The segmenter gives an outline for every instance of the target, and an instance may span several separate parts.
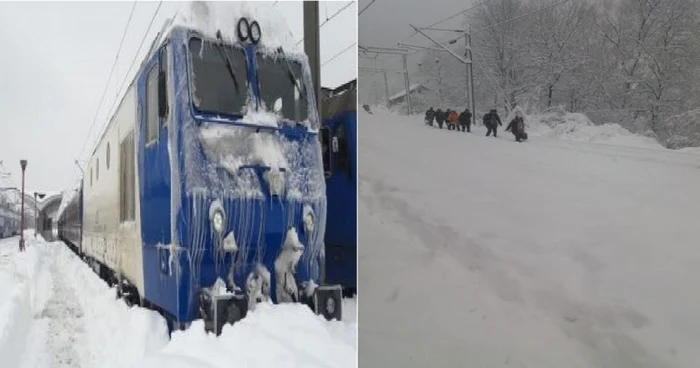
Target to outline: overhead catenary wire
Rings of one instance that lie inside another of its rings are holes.
[[[330,21],[341,13],[355,3],[355,1],[350,1],[350,2],[341,8],[332,15],[329,17],[327,17],[325,21],[319,25],[319,30],[325,25],[330,22]],[[296,44],[297,45],[301,44],[302,43],[304,39],[303,38],[299,40],[298,40]]]
[[[372,0],[371,2],[358,12],[358,17],[372,5],[376,2],[376,0]]]
[[[475,5],[461,11],[448,17],[433,23],[423,28],[429,28],[445,22],[465,13],[470,11],[492,0],[484,0],[478,4]],[[406,41],[414,36],[419,33],[415,30],[412,34],[397,43],[397,45]]]
[[[84,150],[89,140],[90,135],[96,123],[99,112],[105,97],[115,69],[128,30],[138,1],[134,1],[125,27],[118,48],[114,61],[111,67],[106,85],[99,102],[92,121],[90,128],[89,128],[82,146],[79,152],[79,156],[82,156]]]
[[[118,90],[118,93],[114,100],[112,105],[108,111],[109,113],[105,122],[99,131],[101,131],[108,125],[111,117],[112,111],[114,109],[123,88],[128,79],[130,73],[138,58],[140,52],[156,17],[159,12],[162,5],[163,1],[161,0],[158,4],[157,8],[152,16],[146,31],[145,32],[128,70],[127,71],[123,80]]]
[[[348,46],[344,49],[337,53],[327,60],[321,64],[321,67],[325,66],[327,64],[343,54],[348,51],[354,46],[358,43],[356,42],[354,42]]]

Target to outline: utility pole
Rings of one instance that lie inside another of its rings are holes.
[[[402,57],[403,64],[404,70],[405,85],[406,91],[406,97],[408,113],[409,117],[412,113],[412,106],[410,92],[410,87],[408,71],[407,62],[407,56],[405,53]]]
[[[370,68],[359,67],[358,70],[361,71],[371,72],[372,74],[381,73],[383,74],[384,82],[384,91],[386,104],[387,108],[389,105],[389,101],[390,95],[388,81],[388,72],[402,74],[405,72],[401,71],[391,71],[384,69],[380,69],[375,67],[374,69]]]
[[[388,108],[390,101],[389,102],[390,95],[388,81],[387,73],[385,69],[383,72],[384,83],[385,87],[385,99],[387,108]]]
[[[313,84],[316,100],[316,105],[320,121],[322,118],[322,104],[320,62],[320,42],[319,19],[319,1],[303,1],[303,8],[304,34],[304,50],[309,60]]]
[[[425,29],[429,29],[437,31],[442,31],[458,33],[462,33],[465,38],[465,55],[466,59],[460,56],[430,36],[426,34],[423,30],[412,25],[410,25],[415,31],[421,34],[430,40],[443,50],[449,53],[461,62],[465,64],[466,80],[467,83],[466,88],[466,101],[472,113],[473,122],[475,123],[476,119],[473,88],[472,69],[471,37],[470,29],[468,27],[463,30],[439,29],[423,28]]]
[[[473,64],[471,45],[471,33],[470,26],[465,26],[465,55],[467,59],[466,67],[467,89],[467,100],[469,103],[469,108],[472,114],[472,124],[476,126],[476,113],[474,109],[475,107],[474,89],[473,80],[473,75],[472,62]]]
[[[407,55],[409,52],[409,50],[397,48],[368,47],[367,47],[362,46],[358,48],[364,52],[368,52],[380,54],[402,55],[403,61],[403,72],[405,81],[406,95],[406,99],[408,108],[408,112],[409,116],[412,112],[412,109],[410,97],[410,88],[408,71],[407,64]],[[389,107],[388,90],[388,81],[386,75],[386,71],[384,71],[385,85],[386,92],[387,98],[387,107]]]
[[[27,160],[21,159],[20,163],[22,171],[22,184],[21,197],[20,232],[20,237],[19,246],[20,252],[25,250],[25,246],[23,234],[24,226],[24,206],[25,184],[25,171],[27,164]]]

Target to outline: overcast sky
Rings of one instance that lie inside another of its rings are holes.
[[[377,0],[361,14],[358,21],[359,31],[358,37],[360,46],[391,47],[397,47],[397,43],[414,33],[410,23],[417,27],[424,27],[471,7],[479,2],[472,0]],[[401,56],[385,56],[378,57],[376,64],[377,68],[382,68],[382,61],[386,69],[399,71],[403,69]],[[397,74],[389,74],[390,94],[398,92],[403,86],[403,75]],[[462,29],[464,17],[458,16],[434,27],[453,29]],[[424,36],[418,34],[403,42],[410,44],[435,47],[433,43]],[[364,77],[368,74],[362,73],[360,84],[360,101],[363,93],[370,85],[373,79]],[[443,32],[430,32],[431,37],[444,41],[454,38],[454,34]],[[409,71],[414,71],[417,63],[424,53],[419,53],[408,57]],[[359,57],[359,66],[364,67],[374,68],[375,60]],[[373,0],[359,0],[358,9],[363,9]],[[373,77],[381,80],[381,84],[383,89],[383,76],[378,74]]]
[[[0,178],[0,187],[21,185],[20,159],[27,159],[26,184],[27,189],[55,192],[74,187],[81,173],[73,161],[83,152],[82,159],[86,158],[107,118],[107,112],[116,98],[120,86],[159,2],[138,2],[135,9],[105,100],[100,109],[95,127],[88,137],[88,131],[92,123],[133,4],[133,2],[0,2],[0,100],[0,168],[0,173],[10,172],[10,179]],[[355,42],[357,33],[357,3],[353,3],[321,28],[321,59],[324,63]],[[356,78],[357,48],[353,47],[322,66],[321,78],[323,87],[334,87]],[[163,2],[154,21],[139,55],[135,69],[166,19],[173,16],[181,6],[188,6],[182,2]],[[295,37],[299,39],[303,38],[303,14],[301,2],[281,1],[273,7],[286,15],[287,23]],[[351,2],[324,2],[320,3],[321,23]],[[132,69],[129,78],[137,71]]]

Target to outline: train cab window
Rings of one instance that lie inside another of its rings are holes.
[[[148,74],[146,84],[146,94],[145,113],[146,120],[145,124],[146,138],[146,144],[150,143],[156,140],[158,132],[159,111],[158,110],[158,78],[159,70],[157,66],[154,66]]]
[[[331,156],[330,137],[330,133],[328,127],[320,127],[319,135],[321,143],[322,148],[323,166],[325,176],[327,177],[331,175]]]
[[[345,171],[349,170],[349,164],[348,139],[344,123],[339,123],[334,127],[333,142],[332,140],[333,150],[333,156],[334,166],[340,171]]]
[[[189,41],[190,80],[192,89],[191,96],[193,105],[198,112],[232,115],[242,115],[245,108],[248,95],[247,64],[244,49],[238,46],[225,45],[203,40],[197,37],[192,37]]]

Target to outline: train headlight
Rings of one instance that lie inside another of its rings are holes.
[[[313,210],[309,205],[305,205],[303,209],[303,219],[304,229],[307,235],[310,235],[313,231],[315,227],[315,215]]]
[[[243,17],[239,19],[237,26],[237,31],[239,39],[242,42],[247,41],[250,35],[250,25],[248,19]]]
[[[217,210],[213,213],[212,220],[212,225],[215,231],[222,233],[224,224],[224,215],[222,211],[221,210]]]
[[[326,300],[325,306],[327,314],[329,315],[333,315],[335,312],[336,307],[334,298],[330,297]]]
[[[255,43],[256,44],[258,43],[261,37],[261,32],[260,27],[257,21],[253,21],[250,25],[250,30],[249,28],[251,42]]]

